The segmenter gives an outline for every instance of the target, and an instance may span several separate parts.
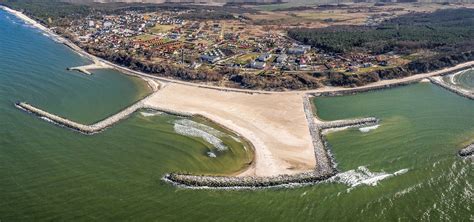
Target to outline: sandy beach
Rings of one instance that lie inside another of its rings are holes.
[[[246,171],[241,175],[269,176],[298,173],[314,169],[315,164],[314,149],[312,145],[307,122],[304,114],[301,95],[295,93],[282,95],[246,94],[201,88],[172,83],[168,83],[166,86],[145,101],[146,105],[158,109],[177,110],[203,116],[224,126],[248,139],[255,146],[255,162],[251,168]]]

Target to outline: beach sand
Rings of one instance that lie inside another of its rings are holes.
[[[172,83],[168,83],[166,86],[145,101],[146,105],[157,109],[174,110],[201,115],[226,127],[249,140],[255,148],[255,159],[253,166],[240,175],[271,176],[283,174],[294,174],[314,169],[315,164],[314,148],[312,144],[307,121],[305,117],[303,108],[302,95],[296,93],[280,95],[249,94],[208,89]]]

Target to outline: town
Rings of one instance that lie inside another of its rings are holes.
[[[275,74],[289,72],[315,73],[329,71],[335,71],[355,74],[368,71],[401,65],[408,62],[395,55],[371,55],[367,53],[351,53],[345,54],[329,52],[300,43],[288,37],[284,29],[269,28],[261,25],[256,25],[244,18],[237,16],[233,19],[219,20],[190,20],[182,19],[180,15],[187,11],[165,11],[146,13],[129,11],[118,15],[91,15],[83,20],[72,20],[65,30],[82,46],[86,45],[97,51],[103,51],[123,52],[138,59],[154,63],[167,63],[176,64],[189,69],[202,69],[211,70],[217,67],[226,67],[236,69],[240,72],[252,74],[271,73]]]

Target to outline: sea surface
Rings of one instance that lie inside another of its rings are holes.
[[[149,93],[144,82],[109,70],[100,70],[89,76],[75,72],[65,71],[67,67],[88,64],[87,60],[0,9],[0,221],[122,221],[313,221],[472,221],[474,217],[473,189],[474,177],[472,160],[459,158],[456,153],[461,147],[474,140],[474,102],[447,91],[429,83],[424,83],[386,90],[341,97],[316,98],[317,115],[326,120],[372,116],[381,118],[380,126],[335,132],[327,136],[340,173],[328,182],[299,188],[230,191],[222,190],[193,190],[177,188],[163,182],[160,178],[167,172],[181,172],[223,174],[237,172],[247,165],[252,157],[248,145],[216,125],[200,119],[183,119],[157,112],[143,110],[99,134],[88,136],[56,126],[17,109],[13,105],[15,101],[25,101],[56,114],[81,122],[92,123],[118,111]],[[217,137],[222,143],[216,143],[212,136]]]

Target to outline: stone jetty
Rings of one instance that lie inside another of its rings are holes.
[[[354,119],[344,120],[340,120],[325,122],[320,123],[319,126],[322,130],[328,129],[332,129],[350,127],[350,128],[364,126],[370,125],[374,125],[378,124],[379,121],[380,120],[374,117],[367,117],[369,118]]]
[[[91,125],[87,125],[75,122],[40,109],[33,106],[27,103],[23,102],[19,102],[15,104],[16,107],[34,114],[40,117],[44,117],[50,120],[55,123],[80,132],[86,134],[93,134],[99,132],[123,119],[127,118],[131,114],[139,109],[146,108],[142,100],[126,108],[118,113],[107,118],[103,120]]]
[[[271,177],[264,177],[246,176],[242,177],[224,176],[205,176],[171,173],[164,176],[164,180],[178,186],[195,189],[252,189],[274,187],[286,187],[306,185],[315,183],[329,178],[336,174],[335,165],[322,134],[323,130],[336,128],[364,126],[377,124],[379,120],[373,117],[360,119],[334,121],[317,123],[314,118],[314,114],[309,96],[306,94],[303,98],[303,106],[314,148],[314,152],[316,159],[316,165],[314,170],[297,174],[287,175],[282,175]]]
[[[316,124],[314,118],[314,114],[311,103],[309,95],[303,95],[303,105],[304,111],[308,125],[310,134],[311,136],[315,154],[316,161],[316,165],[315,170],[318,172],[325,174],[333,174],[336,172],[334,167],[332,165],[332,161],[330,156],[326,149],[324,141],[321,132],[322,129]]]
[[[465,97],[469,99],[474,100],[474,93],[472,92],[470,92],[459,87],[445,82],[439,77],[430,77],[429,80],[434,84],[446,89],[459,95]]]
[[[462,157],[466,157],[474,155],[474,143],[468,146],[463,149],[462,149],[457,153]]]
[[[168,174],[164,176],[164,180],[177,186],[196,189],[251,189],[275,187],[281,187],[300,186],[315,183],[330,178],[334,174],[326,174],[314,171],[290,175],[282,175],[271,177],[260,177],[248,176],[242,177],[220,176],[201,176],[181,174]]]

